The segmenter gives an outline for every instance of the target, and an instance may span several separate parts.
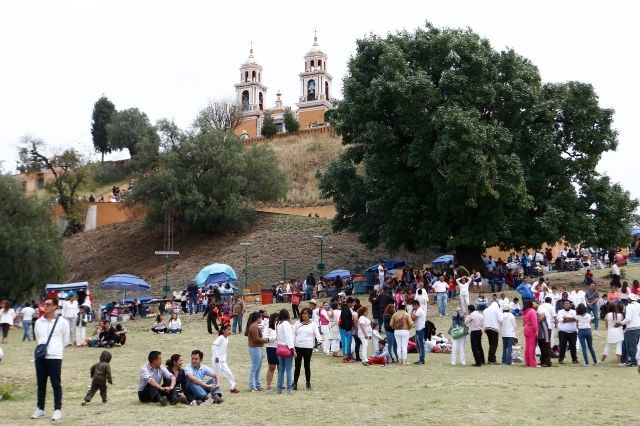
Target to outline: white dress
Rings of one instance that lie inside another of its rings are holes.
[[[618,320],[618,322],[622,320],[622,314],[616,313],[615,321],[612,313],[608,313],[606,317],[608,326],[607,333],[607,344],[614,344],[620,342],[624,340],[624,334],[623,330],[621,326],[617,327],[614,327],[614,322]]]

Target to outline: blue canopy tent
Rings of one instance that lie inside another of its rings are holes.
[[[152,287],[139,277],[128,274],[117,274],[109,277],[101,282],[100,288],[110,290],[123,291],[123,304],[127,291],[133,291],[137,292],[141,290],[148,290]]]
[[[630,232],[633,237],[636,237],[640,236],[640,226],[636,225],[635,225],[631,227]]]
[[[224,289],[224,284],[229,283],[234,293],[237,289],[235,283],[237,280],[237,273],[228,265],[224,264],[214,263],[203,268],[196,276],[194,280],[198,287],[202,287],[206,285],[213,285],[214,288],[217,287]]]
[[[453,255],[442,255],[431,262],[432,265],[447,265],[451,262],[455,260]]]
[[[146,304],[151,303],[156,298],[150,295],[142,295],[144,296],[136,297],[137,298],[130,297],[123,299],[123,302],[127,304],[128,304],[132,303],[136,298],[140,303],[144,303]]]
[[[349,270],[343,269],[338,269],[330,271],[323,276],[324,279],[333,281],[339,277],[343,278],[347,278],[351,276],[351,272]]]
[[[379,283],[378,278],[378,267],[381,263],[376,263],[366,269],[365,273],[366,277],[366,287],[372,287]],[[407,263],[403,260],[399,259],[387,259],[382,262],[384,267],[389,271],[404,267]]]

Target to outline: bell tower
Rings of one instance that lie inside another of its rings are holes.
[[[332,76],[327,71],[327,55],[321,49],[318,43],[316,34],[311,48],[304,57],[305,65],[304,72],[299,74],[301,86],[301,95],[297,104],[299,109],[298,114],[298,118],[301,129],[315,126],[325,124],[324,115],[326,111],[332,108],[330,100]]]
[[[253,53],[253,48],[251,47],[249,55],[246,61],[240,66],[240,82],[235,84],[237,104],[240,105],[242,112],[242,120],[235,130],[236,135],[247,134],[251,137],[255,137],[260,135],[261,118],[265,107],[267,87],[262,84],[261,80],[263,68],[257,63]]]

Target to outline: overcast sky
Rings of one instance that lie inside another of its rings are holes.
[[[637,14],[631,1],[394,1],[337,1],[301,2],[152,0],[68,1],[1,1],[0,5],[0,155],[5,171],[14,171],[17,140],[28,133],[59,147],[73,146],[93,156],[90,128],[93,104],[104,93],[121,109],[137,106],[154,121],[169,117],[185,128],[200,108],[210,99],[234,96],[240,65],[246,59],[252,40],[257,61],[264,67],[262,82],[268,86],[267,106],[273,106],[276,91],[281,90],[285,104],[293,105],[300,94],[298,73],[303,69],[303,57],[313,42],[313,28],[317,28],[319,45],[328,55],[328,71],[334,76],[333,93],[339,95],[348,57],[354,53],[356,40],[372,32],[381,35],[401,29],[414,30],[428,20],[437,26],[469,27],[490,41],[496,50],[511,47],[537,65],[544,81],[557,82],[577,80],[593,84],[603,107],[615,108],[615,126],[619,131],[619,151],[605,155],[599,167],[640,199],[640,181],[635,157],[640,151],[635,144],[640,136],[640,120],[636,111],[640,92],[637,76],[640,68]]]

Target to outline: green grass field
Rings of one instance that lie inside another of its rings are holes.
[[[129,334],[126,346],[112,349],[113,359],[111,363],[115,384],[109,387],[110,406],[102,406],[98,395],[89,406],[81,407],[80,403],[90,382],[89,367],[98,360],[100,350],[89,348],[67,348],[63,364],[63,424],[159,424],[200,424],[204,422],[234,424],[291,424],[303,422],[313,424],[359,422],[366,424],[414,423],[427,424],[458,424],[462,423],[493,424],[577,424],[587,422],[595,424],[621,424],[639,419],[634,413],[640,388],[640,376],[634,368],[616,366],[614,358],[597,367],[567,364],[546,369],[496,365],[479,368],[472,368],[470,346],[467,340],[467,366],[449,366],[450,354],[428,354],[424,366],[363,366],[359,364],[342,364],[339,359],[316,353],[312,359],[312,391],[300,390],[291,395],[247,392],[248,353],[245,336],[230,336],[228,361],[242,392],[236,395],[229,394],[227,383],[223,382],[225,402],[221,405],[193,407],[185,406],[159,406],[139,403],[137,399],[138,373],[150,350],[161,350],[165,359],[173,353],[179,353],[188,361],[191,350],[198,348],[205,353],[205,364],[210,365],[212,337],[207,334],[204,320],[195,315],[183,317],[184,334],[174,335],[155,335],[148,331],[152,318],[127,322]],[[21,330],[12,330],[7,344],[2,346],[6,356],[0,365],[0,377],[18,384],[12,399],[0,401],[0,425],[35,424],[29,418],[35,407],[35,375],[32,356],[34,343],[21,342]],[[449,328],[449,318],[438,318],[436,307],[430,304],[428,316],[443,333]],[[594,332],[596,352],[601,355],[606,333],[602,328]],[[52,415],[52,392],[49,387],[47,398],[47,416]],[[286,305],[269,305],[268,312],[274,312]],[[261,374],[265,386],[266,358]],[[409,362],[415,361],[418,354],[409,354]],[[485,355],[488,345],[484,336]]]

